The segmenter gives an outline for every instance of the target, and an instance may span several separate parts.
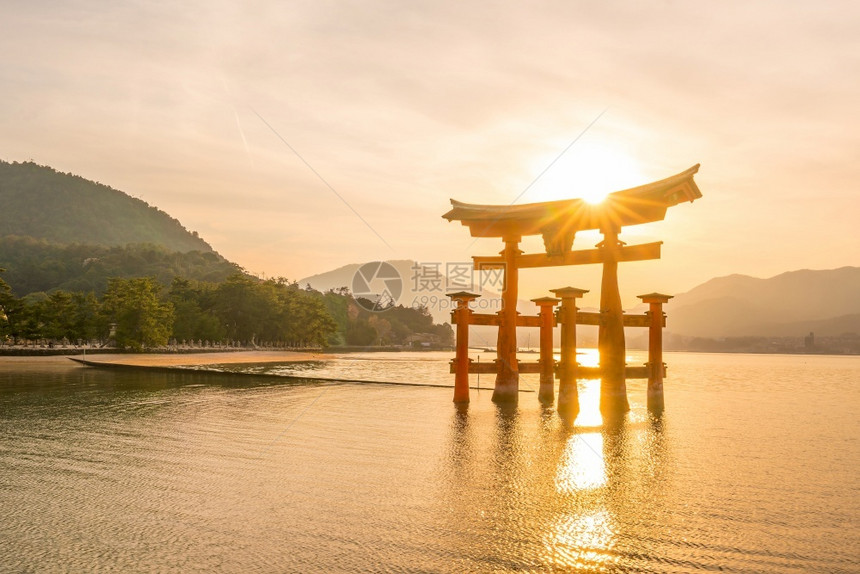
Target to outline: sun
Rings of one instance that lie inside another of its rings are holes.
[[[546,170],[523,197],[523,202],[534,202],[564,199],[581,198],[590,203],[595,204],[601,202],[609,193],[647,183],[637,161],[620,146],[599,142],[580,141],[576,143],[548,169],[546,169],[555,156],[543,157],[533,163],[535,176],[545,169]]]

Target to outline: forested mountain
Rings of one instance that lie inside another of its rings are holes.
[[[103,293],[111,278],[154,277],[163,285],[169,285],[174,277],[217,283],[224,281],[227,277],[241,270],[238,265],[229,262],[213,251],[175,252],[154,244],[137,244],[109,247],[79,244],[61,245],[31,238],[11,236],[0,238],[0,269],[6,270],[2,275],[16,296],[22,297],[32,293],[56,290]]]
[[[11,235],[32,237],[60,244],[89,244],[109,247],[121,245],[147,243],[161,246],[170,251],[212,251],[211,246],[194,233],[189,232],[174,218],[141,200],[109,187],[71,174],[60,173],[49,167],[38,165],[32,162],[10,163],[0,160],[0,237]]]
[[[452,332],[448,325],[435,325],[428,310],[393,305],[376,313],[368,311],[369,302],[359,304],[348,291],[326,292],[303,289],[285,279],[264,280],[250,275],[212,250],[208,244],[165,213],[112,188],[29,162],[12,164],[0,161],[0,346],[25,345],[31,341],[93,341],[138,350],[188,342],[228,345],[296,346],[341,345],[450,345]]]
[[[0,269],[6,270],[3,276],[16,296],[58,290],[103,293],[112,277],[153,277],[166,286],[176,277],[219,283],[240,270],[239,266],[222,258],[202,239],[186,230],[177,220],[140,200],[107,186],[30,162],[12,163],[0,161]]]

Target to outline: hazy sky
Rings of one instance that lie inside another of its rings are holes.
[[[166,211],[249,271],[296,279],[353,262],[394,258],[453,263],[500,250],[499,241],[470,239],[466,228],[441,220],[451,197],[468,202],[510,204],[561,151],[594,122],[557,164],[519,199],[523,202],[578,196],[596,188],[621,188],[661,179],[701,162],[697,181],[705,197],[671,209],[665,222],[628,229],[622,236],[628,243],[664,239],[663,260],[621,266],[622,291],[629,306],[633,294],[655,290],[677,294],[711,277],[735,272],[767,277],[787,270],[860,265],[860,5],[856,2],[408,2],[404,1],[308,2],[50,2],[6,0],[0,18],[0,158],[11,161],[31,160],[111,185]],[[598,290],[598,268],[523,272],[521,292],[528,297],[565,284]],[[577,237],[576,248],[592,247],[597,237]],[[337,191],[324,185],[289,145]]]

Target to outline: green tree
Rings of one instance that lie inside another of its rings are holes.
[[[88,341],[96,338],[101,329],[100,322],[100,309],[98,300],[93,292],[84,293],[80,292],[72,293],[72,307],[73,311],[72,326],[70,340],[75,341],[78,339]]]
[[[110,280],[102,302],[102,313],[105,318],[116,326],[115,340],[118,346],[134,350],[140,350],[144,348],[166,345],[173,326],[173,306],[168,302],[160,301],[159,296],[161,288],[155,279],[150,277],[127,279],[115,278]]]
[[[442,323],[433,325],[431,332],[437,336],[441,345],[450,346],[454,346],[454,332],[452,326],[447,323]]]
[[[287,287],[282,286],[279,296],[280,309],[279,310],[281,335],[280,339],[294,344],[321,346],[327,345],[332,334],[337,331],[337,324],[329,311],[321,294],[315,291],[299,290],[293,286]]]
[[[4,339],[12,333],[14,317],[15,311],[19,306],[8,284],[0,277],[0,339]],[[5,269],[0,268],[0,272],[5,272]],[[10,319],[10,314],[13,317]]]
[[[39,292],[29,294],[22,299],[14,302],[12,316],[14,320],[14,336],[30,340],[41,339],[59,340],[64,338],[72,342],[79,339],[88,340],[97,337],[99,330],[98,302],[93,293],[70,293],[63,291],[56,291],[50,294]]]
[[[172,337],[179,341],[200,340],[217,341],[225,338],[226,330],[220,323],[219,319],[213,312],[215,287],[209,283],[194,282],[177,276],[172,282],[168,297],[174,308],[174,323]]]
[[[350,298],[348,290],[344,287],[336,290],[330,290],[323,295],[323,301],[327,310],[335,322],[336,326],[336,330],[330,334],[327,340],[328,344],[333,345],[341,345],[345,344],[345,335],[349,322],[349,304]]]
[[[362,318],[350,323],[346,331],[345,336],[346,344],[364,346],[371,345],[377,340],[377,333],[373,326],[369,323],[367,319]]]
[[[64,291],[57,291],[36,300],[29,306],[36,332],[39,338],[59,340],[64,337],[73,338],[74,307],[71,294]]]
[[[277,307],[274,295],[270,290],[261,288],[261,281],[246,275],[236,273],[219,285],[214,294],[214,310],[220,321],[225,326],[227,338],[243,341],[251,341],[265,331],[269,314]]]
[[[228,337],[242,341],[271,342],[311,345],[326,345],[338,326],[328,310],[322,295],[316,291],[299,289],[297,285],[282,278],[263,281],[237,273],[215,288],[213,309],[221,324],[225,326]]]

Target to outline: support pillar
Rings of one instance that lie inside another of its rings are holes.
[[[672,296],[656,293],[637,296],[644,302],[649,304],[649,309],[647,313],[650,317],[649,331],[648,368],[647,407],[650,412],[661,413],[664,409],[663,381],[666,367],[662,355],[662,332],[665,325],[665,314],[662,309],[663,304],[667,303]]]
[[[496,361],[497,371],[494,391],[492,399],[495,402],[516,402],[518,398],[518,364],[516,356],[517,348],[516,326],[517,322],[518,271],[516,257],[522,253],[518,248],[519,236],[504,237],[505,248],[501,253],[504,259],[504,284],[502,294],[502,309],[499,313],[500,321],[497,344],[497,357]]]
[[[618,229],[612,225],[600,230],[605,239],[597,246],[602,253],[603,269],[600,300],[601,321],[599,326],[598,345],[600,357],[601,383],[600,409],[602,413],[607,414],[630,411],[626,391],[626,354],[622,307],[617,274],[619,248],[625,244],[618,240]]]
[[[555,325],[554,308],[560,301],[560,299],[549,297],[531,299],[538,305],[540,310],[539,314],[540,328],[539,336],[540,344],[540,382],[538,398],[543,405],[552,405],[554,401],[554,382],[555,362],[553,356],[553,329]]]
[[[471,320],[472,311],[469,307],[469,303],[480,295],[464,292],[447,294],[456,303],[456,307],[452,312],[452,322],[456,324],[456,350],[454,362],[455,370],[454,403],[466,403],[470,402],[469,391],[469,369],[471,360],[468,356],[469,340],[469,327]]]
[[[561,325],[561,349],[559,367],[559,387],[558,404],[559,408],[578,413],[579,409],[578,391],[576,382],[578,365],[576,357],[577,350],[576,329],[576,300],[589,291],[572,287],[565,287],[551,290],[557,297],[561,298],[561,305],[558,311],[558,321]]]

